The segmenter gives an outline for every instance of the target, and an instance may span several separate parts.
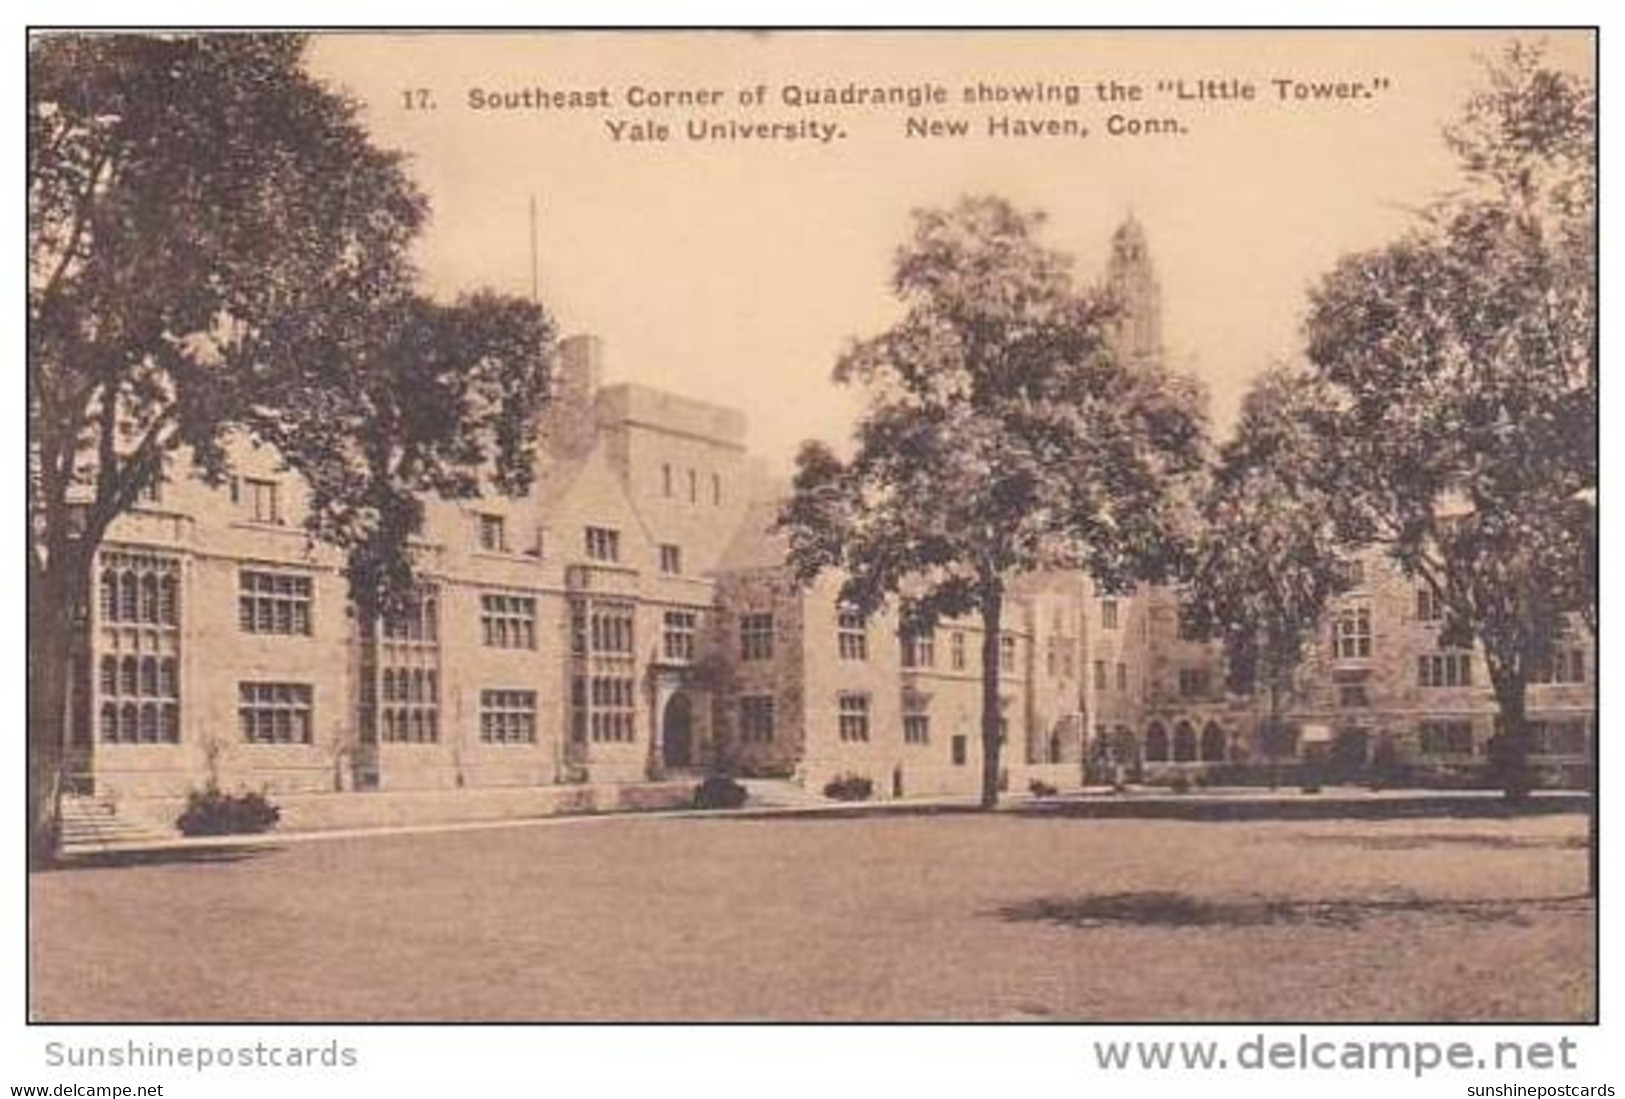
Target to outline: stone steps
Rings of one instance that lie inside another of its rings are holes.
[[[164,829],[120,813],[112,799],[96,796],[68,795],[63,797],[61,809],[61,851],[65,854],[92,852],[125,845],[139,845],[173,838],[178,834],[172,829]]]

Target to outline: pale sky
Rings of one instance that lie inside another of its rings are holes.
[[[845,342],[881,331],[895,309],[887,287],[893,254],[910,230],[909,210],[988,191],[1050,214],[1044,241],[1075,256],[1080,277],[1099,277],[1111,232],[1131,208],[1144,226],[1163,288],[1164,338],[1172,363],[1199,376],[1212,391],[1217,421],[1227,425],[1250,376],[1297,353],[1306,288],[1344,252],[1379,245],[1404,229],[1408,211],[1455,184],[1454,166],[1438,135],[1511,35],[1503,32],[1231,32],[978,31],[835,33],[664,32],[339,35],[317,39],[314,69],[361,100],[379,145],[405,150],[434,210],[417,256],[431,288],[443,295],[482,286],[530,292],[529,200],[538,202],[541,297],[565,333],[594,332],[606,342],[606,381],[635,381],[742,408],[750,420],[750,447],[783,472],[802,438],[845,439],[858,399],[828,380]],[[784,106],[780,86],[911,85],[930,82],[947,88],[947,105],[877,110]],[[684,138],[687,118],[750,123],[830,121],[846,133],[840,140],[697,142]],[[609,88],[613,109],[476,111],[467,93],[540,88],[554,93]],[[964,105],[961,89],[978,83],[1080,85],[1088,96],[1077,106]],[[1388,84],[1366,100],[1280,104],[1270,81],[1275,78]],[[990,138],[987,117],[1080,119],[1090,137]],[[1160,80],[1255,82],[1256,100],[1176,100],[1153,89]],[[668,90],[720,89],[717,107],[636,110],[625,106],[631,86]],[[1180,119],[1185,134],[1111,138],[1103,131],[1109,114]],[[1551,60],[1593,76],[1590,35],[1542,32]],[[665,122],[668,142],[612,141],[605,119]],[[968,121],[967,137],[931,139],[904,136],[906,118]],[[1104,78],[1147,85],[1141,103],[1101,104],[1093,88]],[[429,88],[437,108],[406,110],[407,88]],[[740,108],[738,92],[767,84],[765,106]]]

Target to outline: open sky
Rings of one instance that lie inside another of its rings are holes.
[[[1454,166],[1439,134],[1512,35],[1506,32],[928,31],[922,32],[595,32],[336,35],[318,38],[311,59],[317,74],[359,98],[379,145],[404,150],[434,209],[418,258],[430,286],[444,296],[481,286],[531,292],[530,202],[536,200],[540,295],[565,332],[594,332],[606,341],[607,381],[636,381],[743,408],[750,420],[750,446],[783,472],[802,438],[845,439],[858,401],[828,379],[845,342],[880,331],[896,311],[887,286],[893,252],[910,231],[909,211],[988,191],[1049,214],[1045,240],[1075,256],[1080,277],[1098,277],[1112,230],[1131,209],[1144,225],[1163,288],[1164,338],[1172,362],[1208,384],[1218,424],[1227,425],[1251,375],[1296,353],[1306,289],[1344,252],[1378,245],[1403,231],[1414,209],[1455,184]],[[910,107],[786,106],[783,87],[942,86],[948,102]],[[831,126],[836,139],[690,140],[687,122]],[[1078,103],[965,104],[965,87],[1077,87]],[[988,118],[1073,120],[1088,136],[999,137],[988,134]],[[470,92],[523,94],[580,92],[576,107],[473,108]],[[1589,34],[1542,32],[1551,60],[1594,76]],[[1279,99],[1274,79],[1364,88],[1351,99]],[[1105,132],[1111,115],[1172,121],[1184,132],[1118,137]],[[689,94],[714,90],[714,104],[633,107],[633,88]],[[669,126],[666,141],[614,140],[608,121]],[[964,137],[908,137],[908,119],[969,124]],[[1104,79],[1143,86],[1140,101],[1101,102],[1096,87]],[[1256,97],[1240,99],[1235,82],[1251,82]],[[765,85],[762,106],[739,103]],[[1182,81],[1184,100],[1158,82]]]

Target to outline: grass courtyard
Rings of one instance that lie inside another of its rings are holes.
[[[1581,1020],[1593,1017],[1596,946],[1594,904],[1585,898],[1585,817],[1572,813],[1511,817],[1212,821],[1091,819],[1010,813],[878,816],[864,819],[600,819],[511,828],[287,843],[84,864],[31,877],[31,1012],[35,1021],[688,1020]]]

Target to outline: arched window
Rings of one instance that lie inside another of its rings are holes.
[[[117,575],[112,569],[103,570],[101,577],[100,598],[100,611],[102,618],[106,621],[118,621],[118,580]]]
[[[1179,762],[1187,762],[1197,760],[1197,739],[1195,731],[1189,722],[1182,721],[1175,727],[1174,742],[1174,761]]]
[[[1150,762],[1166,762],[1169,757],[1169,748],[1167,732],[1161,724],[1153,722],[1148,728],[1145,743],[1145,761]]]
[[[157,743],[159,739],[158,724],[158,710],[156,704],[149,702],[143,704],[140,711],[140,740],[144,743]]]
[[[123,571],[119,578],[119,609],[118,618],[123,621],[131,622],[139,620],[139,605],[138,582],[136,574],[132,571]]]
[[[1201,759],[1205,762],[1223,762],[1226,758],[1227,737],[1223,729],[1215,722],[1210,721],[1204,728],[1201,739]]]
[[[159,602],[159,579],[155,573],[147,572],[140,577],[140,620],[145,623],[156,623],[160,621]]]
[[[102,693],[108,695],[116,695],[118,691],[118,663],[117,658],[111,655],[103,655],[100,664],[100,688]]]
[[[156,696],[159,692],[159,684],[158,663],[155,657],[146,657],[141,659],[140,672],[140,693],[145,696]]]
[[[162,624],[169,625],[175,625],[178,621],[178,580],[173,574],[163,576],[160,583],[159,600],[159,619]]]
[[[101,712],[101,733],[103,741],[116,742],[120,739],[119,709],[115,703],[110,702],[103,705]]]
[[[172,658],[164,658],[159,664],[159,678],[158,693],[165,697],[174,698],[179,696],[179,690],[176,659]]]
[[[139,725],[137,704],[131,702],[127,702],[122,705],[120,713],[120,738],[125,742],[132,742],[138,739],[138,731]]]
[[[162,739],[169,743],[179,743],[180,739],[179,718],[179,707],[173,703],[165,703],[162,708]]]
[[[395,673],[393,669],[385,669],[382,675],[381,688],[381,698],[386,703],[395,701]]]
[[[137,658],[132,655],[127,655],[121,660],[120,694],[133,696],[139,693],[139,666]]]

